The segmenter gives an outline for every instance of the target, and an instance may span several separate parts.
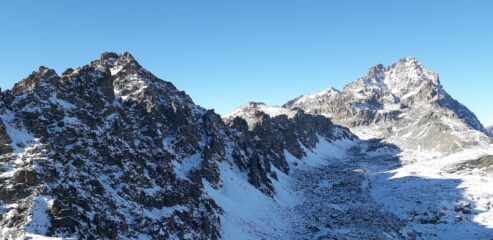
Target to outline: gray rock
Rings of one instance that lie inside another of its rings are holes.
[[[396,63],[386,67],[379,65],[372,67],[365,76],[345,86],[342,92],[330,88],[318,93],[299,97],[286,103],[283,107],[291,109],[304,109],[307,113],[320,114],[330,117],[333,122],[350,128],[355,131],[372,129],[379,137],[383,137],[396,144],[403,149],[417,149],[438,151],[447,153],[454,152],[472,145],[488,144],[492,140],[485,136],[486,130],[473,113],[463,105],[454,99],[443,89],[437,74],[427,69],[414,58],[408,57],[400,60]]]

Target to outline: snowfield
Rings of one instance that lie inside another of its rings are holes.
[[[493,239],[493,174],[477,169],[472,169],[468,171],[449,171],[458,164],[487,155],[493,155],[493,146],[488,149],[470,149],[444,157],[434,157],[428,158],[420,154],[408,153],[400,157],[406,159],[407,164],[385,170],[383,166],[368,161],[365,165],[369,170],[368,177],[373,186],[371,191],[373,198],[399,217],[409,222],[409,225],[419,233],[422,239]]]
[[[225,187],[219,191],[208,187],[208,192],[212,197],[225,211],[222,221],[222,235],[224,239],[325,239],[406,239],[493,239],[493,174],[477,169],[452,173],[450,169],[460,163],[486,155],[493,155],[493,148],[471,149],[444,157],[436,157],[436,153],[430,157],[418,152],[400,152],[385,144],[370,149],[368,140],[336,142],[332,143],[321,140],[316,149],[300,161],[286,153],[292,171],[288,176],[277,170],[279,181],[274,181],[277,194],[274,198],[267,197],[249,184],[239,171],[226,164],[222,165],[221,173]]]

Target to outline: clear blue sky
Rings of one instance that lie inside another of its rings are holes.
[[[493,123],[493,0],[461,1],[424,0],[418,1],[330,1],[324,0],[300,1],[234,1],[205,0],[189,1],[86,1],[29,1],[18,0],[0,2],[0,86],[7,89],[42,64],[61,72],[66,68],[83,65],[96,58],[104,51],[131,52],[143,66],[161,78],[171,81],[179,88],[189,93],[196,103],[221,113],[227,112],[249,100],[262,101],[272,104],[281,104],[299,95],[321,90],[329,86],[338,88],[364,74],[370,66],[378,63],[389,64],[405,56],[415,56],[428,67],[439,73],[446,90],[476,113],[486,126]]]

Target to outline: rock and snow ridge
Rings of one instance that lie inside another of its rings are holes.
[[[16,239],[20,238],[149,239],[454,239],[493,239],[493,198],[488,188],[493,181],[489,172],[491,148],[474,148],[442,158],[435,158],[420,151],[408,151],[378,139],[360,140],[346,128],[309,109],[276,107],[252,102],[223,117],[194,103],[187,94],[148,72],[130,54],[103,53],[100,58],[83,67],[67,70],[61,76],[50,69],[43,67],[0,95],[0,215],[0,238]],[[383,102],[399,103],[395,96],[405,95],[408,104],[422,102],[406,84],[396,84],[391,92],[382,76],[383,67],[378,65],[373,72],[374,78],[363,80],[364,90],[358,97],[365,99],[367,94],[385,95]],[[404,70],[408,65],[419,70],[409,70],[406,74],[410,80],[422,75],[433,83],[434,76],[412,59],[405,59]],[[303,98],[303,102],[323,100],[327,96],[345,94],[332,88]],[[445,124],[456,124],[455,118],[466,119],[467,111],[448,115],[451,120]],[[356,108],[374,107],[379,105],[367,101],[368,105],[357,105]],[[458,106],[446,101],[443,105],[447,107]],[[392,79],[401,77],[401,68]],[[420,91],[419,95],[427,95],[427,90]]]
[[[260,116],[263,122],[252,131],[244,118],[234,118],[226,124],[219,115],[195,104],[187,94],[176,89],[171,83],[161,80],[146,70],[130,54],[103,53],[100,58],[82,67],[66,70],[61,76],[51,69],[41,67],[26,78],[0,94],[0,157],[2,161],[0,168],[0,199],[1,203],[0,238],[10,239],[48,237],[101,239],[216,239],[227,234],[227,225],[245,216],[232,219],[226,200],[235,196],[228,193],[232,178],[240,182],[254,194],[272,202],[279,193],[277,187],[282,176],[290,173],[289,155],[295,163],[308,155],[322,142],[353,141],[357,138],[345,128],[335,125],[326,117],[309,115],[299,112],[289,118],[282,115],[272,119],[267,115]],[[233,189],[241,194],[243,190]]]
[[[288,235],[275,235],[271,238],[316,239],[322,238],[336,239],[493,239],[493,195],[490,187],[493,183],[493,146],[485,134],[485,130],[474,114],[447,94],[441,85],[437,74],[426,69],[414,58],[405,58],[388,67],[378,65],[371,68],[366,76],[346,86],[342,92],[332,88],[316,93],[296,98],[273,112],[300,111],[310,114],[319,114],[330,117],[334,122],[348,127],[363,139],[352,145],[345,155],[340,153],[323,158],[310,156],[305,162],[315,159],[322,159],[318,164],[294,168],[293,174],[287,177],[292,192],[301,196],[293,207],[282,210],[296,216],[294,221],[299,228],[294,232],[283,229]],[[262,114],[265,104],[247,104],[224,116],[226,120],[235,115],[245,117],[254,126],[261,123],[257,117]]]
[[[269,105],[261,102],[248,102],[243,105],[229,113],[222,115],[222,118],[228,121],[232,121],[235,117],[239,117],[245,119],[249,124],[249,126],[254,126],[258,119],[257,115],[261,112],[265,113],[271,117],[275,117],[281,115],[285,115],[289,118],[293,118],[297,111],[287,109],[282,107]]]
[[[289,109],[297,108],[313,114],[321,114],[330,118],[333,122],[350,128],[361,136],[366,135],[373,137],[383,137],[406,150],[423,150],[440,153],[458,151],[477,145],[485,145],[491,142],[485,135],[486,131],[473,112],[450,96],[444,89],[439,80],[438,74],[426,69],[419,61],[412,57],[406,57],[387,67],[380,64],[370,68],[366,75],[345,86],[342,92],[330,88],[319,93],[311,94],[293,99],[283,106]]]

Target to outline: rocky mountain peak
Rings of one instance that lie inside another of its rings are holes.
[[[188,95],[182,91],[177,90],[175,86],[171,83],[158,78],[139,64],[137,60],[128,52],[121,53],[105,52],[100,55],[99,59],[92,61],[88,64],[74,69],[69,69],[65,71],[62,77],[62,82],[69,84],[79,85],[80,88],[96,90],[95,88],[110,100],[116,97],[124,102],[133,101],[146,102],[149,109],[158,107],[159,106],[174,109],[179,108],[179,106],[188,106],[202,113],[203,109],[199,110]]]
[[[248,102],[234,110],[221,116],[228,122],[234,120],[234,118],[239,117],[245,119],[250,127],[253,127],[257,122],[262,121],[263,115],[267,115],[270,117],[275,117],[281,115],[285,115],[289,118],[294,117],[298,111],[296,110],[291,110],[283,107],[268,105],[262,102]]]
[[[405,85],[417,87],[420,85],[425,84],[436,87],[441,87],[438,74],[428,69],[420,62],[414,57],[401,58],[397,63],[395,63],[389,66],[387,70],[387,77],[386,82],[390,88],[398,88],[403,86],[401,85]]]
[[[364,77],[360,78],[344,87],[344,91],[369,95],[379,94],[377,95],[391,94],[398,98],[406,98],[411,97],[417,93],[435,94],[440,91],[441,87],[438,75],[427,68],[414,57],[405,57],[385,68],[382,64],[372,66]],[[431,98],[433,96],[427,96],[427,98]]]
[[[117,61],[124,61],[129,62],[136,61],[132,54],[131,54],[128,52],[119,53],[111,52],[105,52],[103,53],[102,53],[99,60],[102,62],[113,63],[114,63]]]
[[[33,72],[26,78],[15,84],[12,89],[13,93],[27,92],[32,92],[35,88],[45,86],[48,84],[57,84],[59,77],[55,70],[48,68],[44,66],[40,66],[38,70]]]
[[[368,72],[366,76],[366,78],[370,79],[381,80],[383,79],[384,75],[386,69],[385,68],[382,64],[378,64],[369,68]]]
[[[143,68],[141,66],[130,53],[126,52],[118,54],[113,52],[105,52],[101,54],[99,59],[92,62],[90,65],[102,70],[107,69],[111,72],[112,75],[115,75],[122,70],[132,70],[137,71]]]
[[[325,115],[330,117],[335,123],[350,127],[373,126],[381,136],[398,139],[402,142],[406,137],[410,148],[420,145],[421,148],[438,149],[448,151],[470,144],[476,144],[476,139],[484,139],[485,129],[471,111],[454,99],[443,89],[439,79],[438,74],[428,69],[414,57],[405,57],[385,68],[381,63],[370,68],[366,75],[346,85],[340,94],[327,94],[326,90],[297,98],[286,103],[284,107],[292,109],[301,109],[308,113]],[[412,136],[419,136],[419,131],[430,131],[429,129],[444,129],[449,128],[450,122],[456,122],[454,129],[433,134],[430,132],[428,139],[437,138],[437,136],[450,140],[450,143],[445,143],[438,147],[425,138],[416,139]],[[469,139],[464,141],[466,134]],[[436,125],[434,128],[429,125]]]
[[[397,63],[399,63],[415,65],[418,66],[416,65],[422,66],[421,62],[415,57],[413,56],[406,56],[408,57],[403,57],[399,59]]]

